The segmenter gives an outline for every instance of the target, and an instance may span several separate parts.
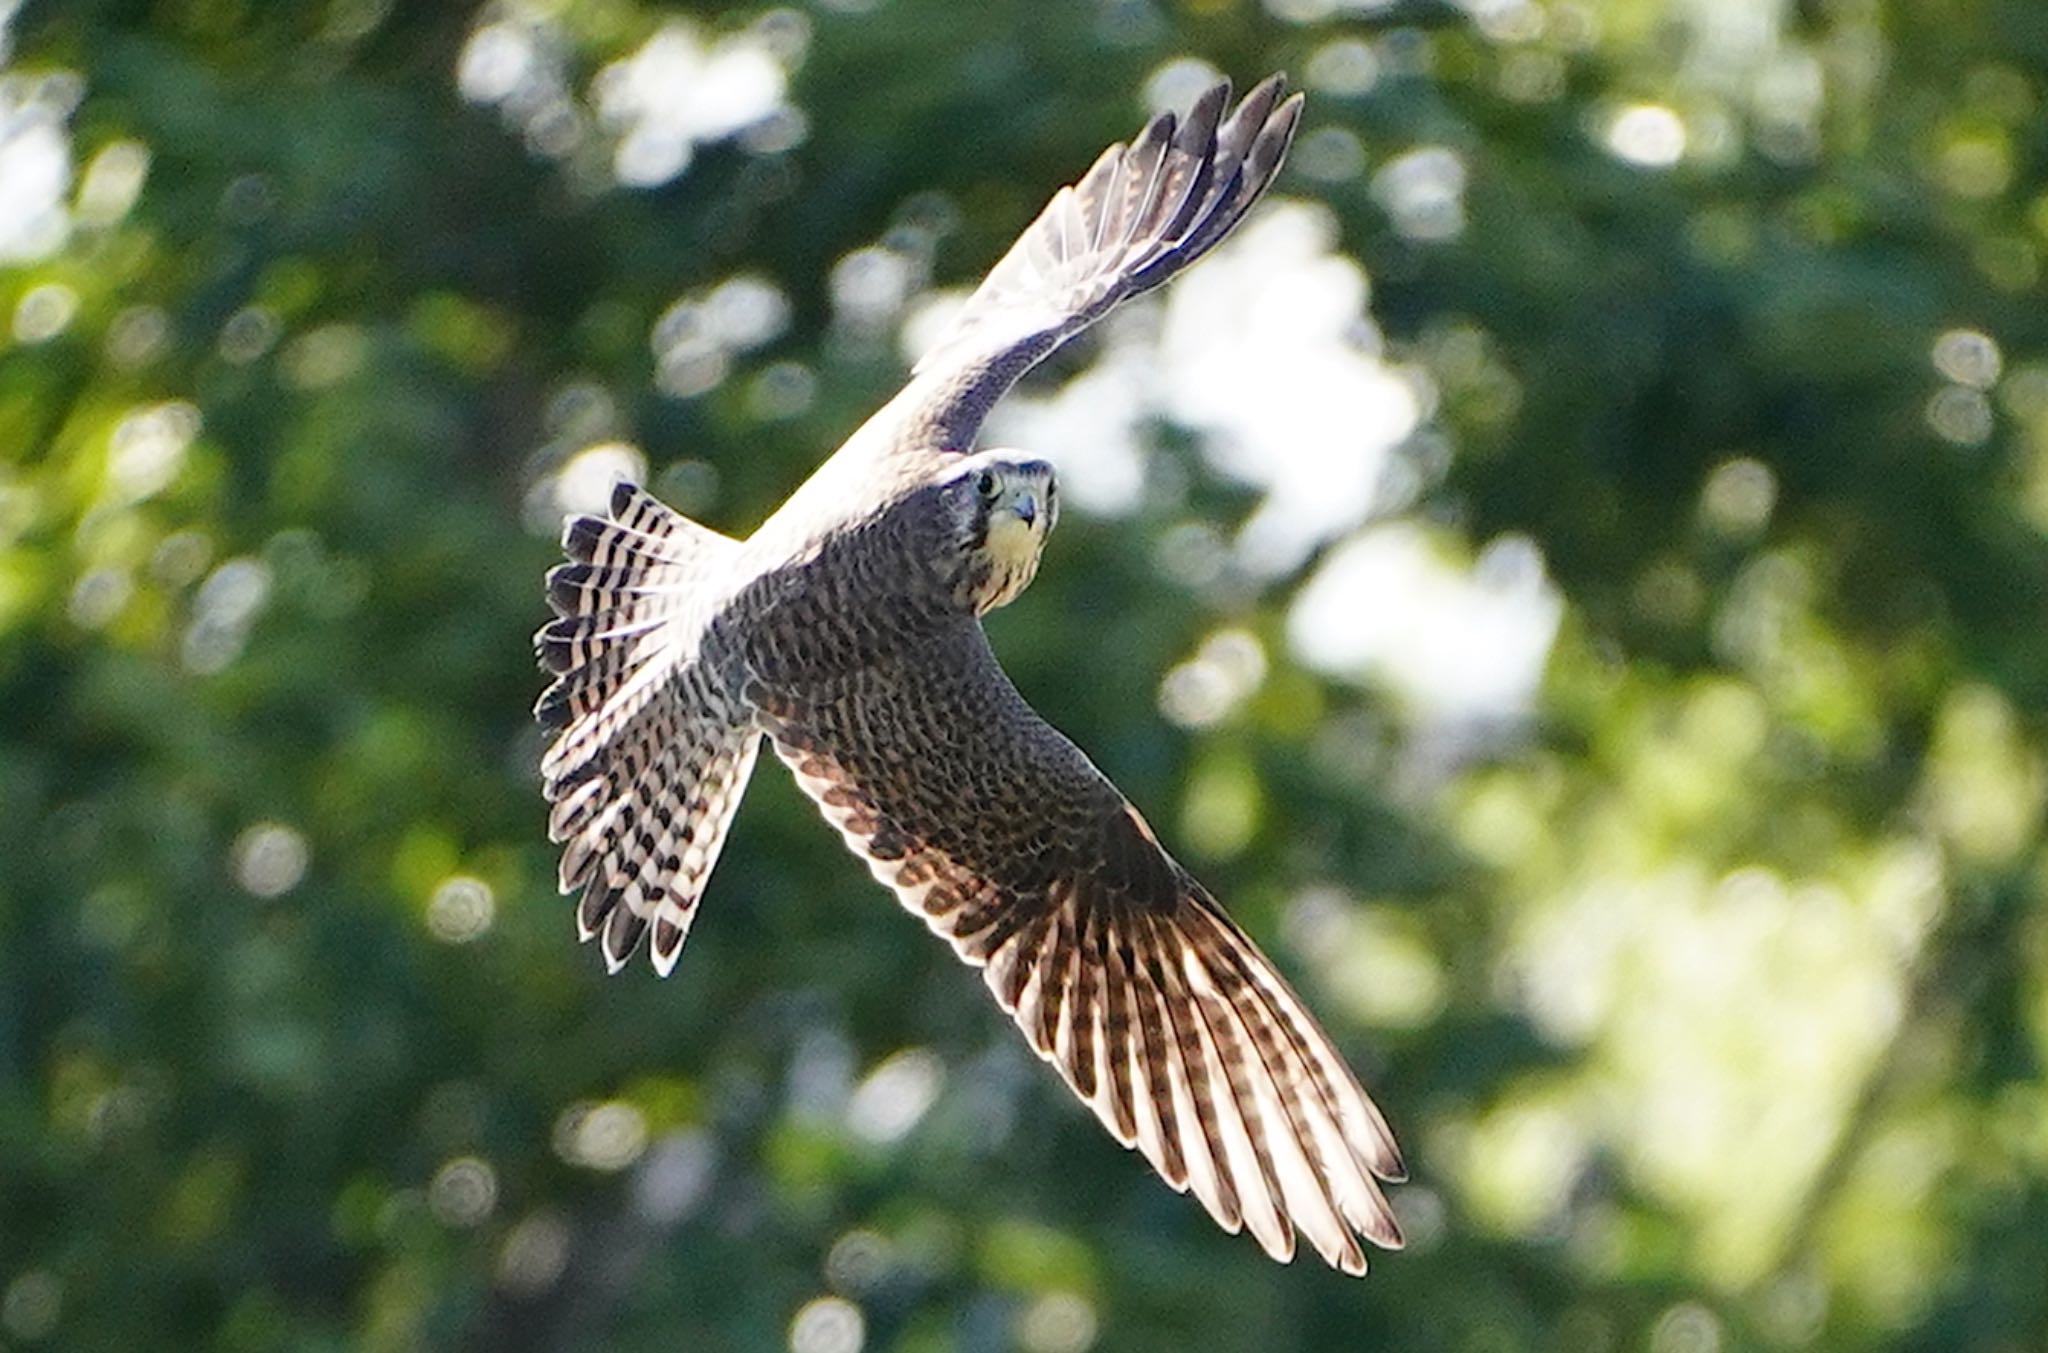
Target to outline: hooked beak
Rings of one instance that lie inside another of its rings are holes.
[[[1019,520],[1027,526],[1034,524],[1038,512],[1036,497],[1028,492],[1017,496],[1012,509]]]

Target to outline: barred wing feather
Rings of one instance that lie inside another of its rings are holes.
[[[1122,301],[1157,287],[1208,252],[1268,189],[1284,158],[1300,118],[1301,97],[1282,98],[1285,80],[1276,74],[1252,89],[1225,119],[1231,85],[1223,81],[1203,94],[1183,119],[1167,112],[1155,117],[1132,143],[1111,145],[1080,180],[1058,192],[968,299],[950,329],[920,361],[906,396],[911,412],[936,428],[945,446],[967,448],[986,412],[1025,371]]]
[[[1204,888],[1166,853],[1140,815],[1071,743],[1037,717],[1008,683],[975,625],[920,653],[915,671],[882,672],[816,700],[769,700],[763,723],[802,786],[881,882],[982,974],[994,997],[1119,1141],[1142,1152],[1172,1188],[1192,1192],[1225,1230],[1249,1229],[1269,1255],[1291,1259],[1297,1229],[1329,1264],[1355,1274],[1367,1266],[1361,1238],[1392,1249],[1402,1238],[1380,1184],[1404,1177],[1390,1129],[1300,998]]]

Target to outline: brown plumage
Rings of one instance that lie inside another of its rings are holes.
[[[1207,91],[1183,120],[1164,114],[1058,194],[983,283],[908,385],[744,542],[686,521],[630,484],[616,490],[609,519],[574,519],[548,593],[560,617],[537,636],[542,663],[558,675],[537,713],[558,734],[543,766],[564,891],[582,890],[578,926],[618,971],[649,933],[655,967],[670,972],[764,736],[873,874],[983,975],[994,997],[1121,1143],[1139,1148],[1174,1189],[1193,1192],[1226,1230],[1249,1229],[1271,1256],[1291,1259],[1297,1228],[1332,1266],[1364,1272],[1363,1239],[1391,1248],[1402,1242],[1380,1183],[1404,1177],[1390,1130],[1304,1004],[1204,887],[1167,853],[1140,814],[1078,748],[1033,712],[997,664],[978,620],[1028,585],[1058,510],[1051,467],[1008,452],[970,450],[983,414],[1023,371],[1122,300],[1161,283],[1226,235],[1273,179],[1300,115],[1276,76],[1249,93],[1226,120],[1227,84]]]

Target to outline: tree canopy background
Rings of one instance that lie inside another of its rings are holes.
[[[712,1348],[869,1349],[2016,1350],[2048,1347],[2048,857],[2041,842],[2048,662],[2048,10],[2033,0],[1474,0],[1426,8],[1385,0],[837,0],[802,9],[569,0],[403,6],[387,0],[8,0],[0,117],[0,1348]],[[994,432],[1057,460],[1071,504],[1036,586],[989,627],[1019,686],[1122,784],[1305,990],[1388,1111],[1416,1175],[1397,1195],[1413,1243],[1362,1281],[1267,1262],[1106,1139],[940,946],[878,890],[771,764],[757,776],[676,977],[605,976],[555,892],[537,788],[530,639],[560,519],[630,472],[720,529],[747,531],[896,385],[921,339],[1057,185],[1220,69],[1246,84],[1279,68],[1310,92],[1302,136],[1275,198],[1218,257],[1040,373]]]

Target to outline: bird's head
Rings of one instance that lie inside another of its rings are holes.
[[[1045,540],[1057,520],[1058,504],[1053,468],[1046,462],[1013,451],[991,450],[964,457],[938,487],[938,498],[946,523],[948,540],[960,553],[959,584],[978,615],[1013,601],[1034,576]]]

